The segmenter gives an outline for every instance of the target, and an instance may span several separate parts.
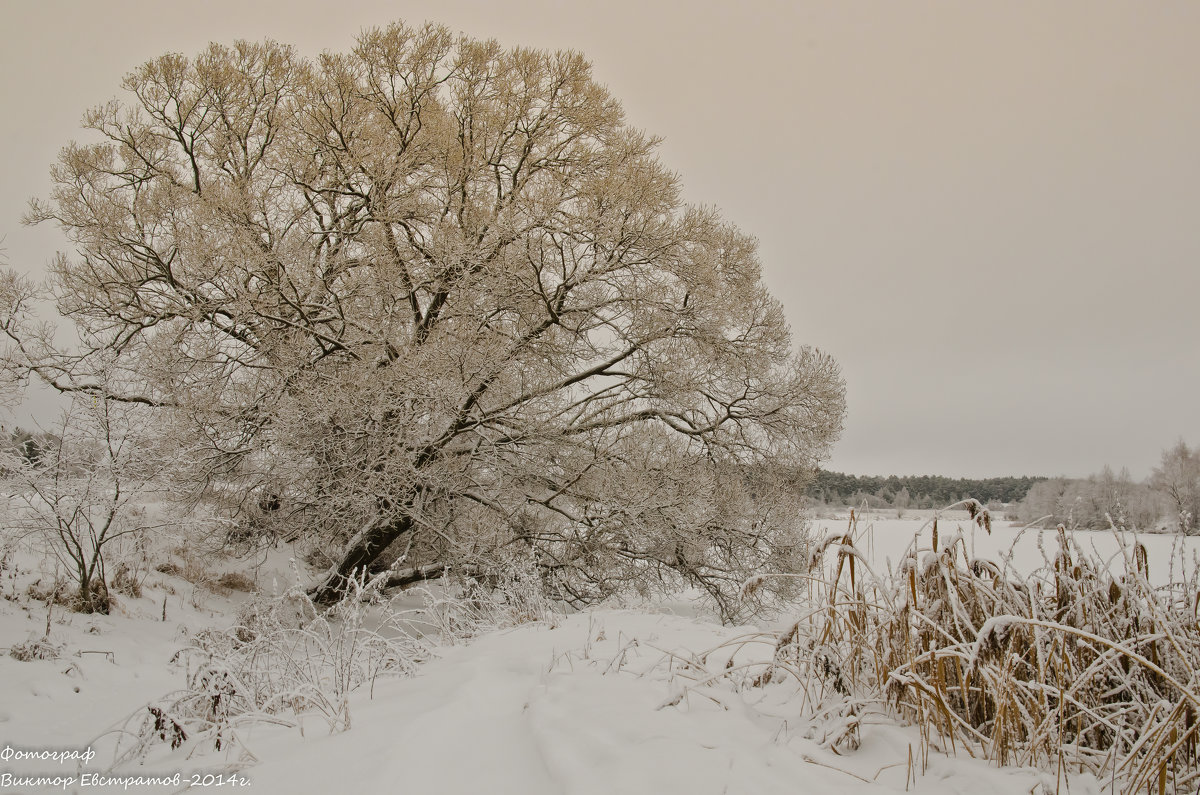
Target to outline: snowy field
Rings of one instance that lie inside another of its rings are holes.
[[[954,513],[952,518],[938,521],[940,542],[944,545],[957,534],[961,534],[971,558],[986,558],[1002,566],[1008,564],[1015,572],[1025,575],[1052,562],[1058,546],[1057,529],[1027,528],[1019,523],[993,520],[990,533],[978,527],[962,513]],[[1185,537],[1175,534],[1138,534],[1109,531],[1073,531],[1071,537],[1080,548],[1109,563],[1110,570],[1119,573],[1124,571],[1124,556],[1132,556],[1134,545],[1140,543],[1145,547],[1149,564],[1149,579],[1159,586],[1191,577],[1200,562],[1200,536]],[[856,523],[856,544],[866,555],[875,570],[881,574],[893,569],[914,541],[918,551],[932,548],[932,520],[927,518],[888,518],[869,515]],[[815,536],[819,538],[828,533],[847,530],[849,526],[847,519],[821,519],[813,522]]]
[[[185,741],[178,750],[159,742],[139,760],[111,770],[114,748],[128,739],[119,730],[144,720],[145,705],[186,684],[186,664],[170,662],[190,635],[207,626],[227,628],[246,595],[205,593],[177,576],[151,577],[141,599],[123,598],[111,616],[86,616],[55,609],[49,639],[62,648],[61,658],[26,662],[0,656],[0,748],[0,792],[176,792],[216,784],[254,793],[403,792],[452,793],[686,793],[690,795],[853,792],[1012,793],[1068,791],[1081,794],[1109,791],[1089,775],[1062,778],[1025,768],[1000,768],[964,753],[923,752],[919,730],[898,725],[879,710],[860,715],[861,745],[850,750],[829,740],[840,727],[814,712],[796,682],[757,688],[738,687],[730,672],[754,675],[771,658],[773,638],[760,630],[781,625],[787,614],[761,627],[720,627],[687,599],[630,609],[606,609],[514,626],[440,648],[409,678],[381,678],[354,691],[345,705],[348,730],[332,732],[322,715],[308,715],[295,726],[245,724],[222,750]],[[943,521],[938,528],[942,544],[960,530],[975,555],[1002,562],[1011,549],[1014,568],[1045,565],[1037,534],[997,521],[990,536],[967,521]],[[879,519],[859,524],[859,544],[880,571],[896,563],[915,534],[924,547],[932,543],[931,528],[922,520]],[[31,573],[19,564],[5,572],[0,629],[8,645],[43,635],[46,607],[18,597]],[[1144,536],[1153,578],[1164,577],[1181,548],[1175,536]],[[259,576],[267,593],[287,580],[289,563],[281,556]],[[1120,544],[1113,534],[1089,533],[1084,541],[1115,561]],[[47,752],[77,752],[86,760],[34,758]],[[845,521],[822,520],[816,532],[846,529]],[[1052,556],[1056,537],[1048,533],[1041,546]],[[1193,556],[1196,539],[1189,539],[1182,554]]]

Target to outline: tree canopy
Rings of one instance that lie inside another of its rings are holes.
[[[793,564],[800,540],[790,496],[840,432],[845,390],[835,361],[812,348],[793,349],[782,310],[762,284],[755,242],[709,208],[684,204],[677,177],[658,160],[657,140],[631,127],[580,54],[517,49],[397,24],[363,33],[351,52],[306,59],[277,42],[213,45],[195,58],[165,54],[125,78],[126,97],[89,111],[83,122],[97,140],[68,145],[53,170],[54,193],[31,204],[30,221],[59,223],[76,248],[56,261],[49,285],[60,313],[74,322],[80,345],[61,353],[26,318],[37,289],[10,274],[4,285],[14,359],[65,391],[98,391],[160,411],[190,485],[226,499],[246,522],[246,533],[277,531],[327,552],[330,568],[313,595],[333,599],[344,579],[381,562],[403,567],[480,567],[515,558],[534,566],[557,594],[580,602],[674,576],[701,586],[720,601],[753,570]]]

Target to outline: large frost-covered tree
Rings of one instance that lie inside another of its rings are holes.
[[[723,601],[749,572],[796,564],[800,541],[793,503],[797,480],[824,455],[840,429],[845,393],[835,361],[811,348],[792,349],[781,306],[763,288],[754,241],[708,209],[683,204],[677,178],[656,157],[657,141],[627,125],[622,111],[579,54],[516,49],[399,24],[362,34],[352,52],[305,59],[279,43],[213,45],[196,58],[166,55],[137,68],[123,82],[128,96],[88,112],[83,125],[100,136],[62,150],[50,198],[32,203],[31,220],[59,223],[76,247],[54,265],[50,284],[60,313],[75,322],[81,347],[58,354],[16,314],[5,323],[23,363],[63,390],[95,390],[100,368],[114,398],[151,405],[191,466],[189,481],[240,501],[257,528],[274,525],[327,551],[331,568],[312,591],[321,600],[335,599],[345,578],[382,561],[423,574],[456,566],[485,571],[499,560],[533,565],[557,594],[580,601],[670,578],[689,580]]]

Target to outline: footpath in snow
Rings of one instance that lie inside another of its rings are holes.
[[[771,646],[761,642],[740,643],[748,628],[726,628],[678,616],[619,611],[603,611],[566,618],[555,628],[537,623],[486,635],[468,645],[451,648],[414,678],[377,684],[374,699],[355,702],[351,731],[329,736],[270,730],[246,740],[262,763],[246,770],[256,792],[285,793],[367,792],[486,793],[532,795],[623,793],[753,794],[905,791],[910,746],[919,757],[917,733],[882,720],[864,725],[862,748],[840,756],[805,738],[801,704],[768,697],[758,691],[739,694],[719,682],[693,688],[672,706],[685,684],[704,681],[706,675],[683,663],[697,653],[717,647],[704,661],[710,675],[723,671],[732,656],[735,665],[768,658]],[[982,761],[932,755],[923,776],[915,770],[916,788],[923,792],[984,794],[1054,791],[1054,780],[1029,770],[998,769]]]

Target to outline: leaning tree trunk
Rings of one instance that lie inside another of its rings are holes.
[[[314,603],[327,605],[338,601],[345,593],[350,578],[359,575],[385,551],[397,539],[414,529],[411,517],[401,517],[385,524],[369,523],[348,543],[338,563],[315,585],[307,593]]]

